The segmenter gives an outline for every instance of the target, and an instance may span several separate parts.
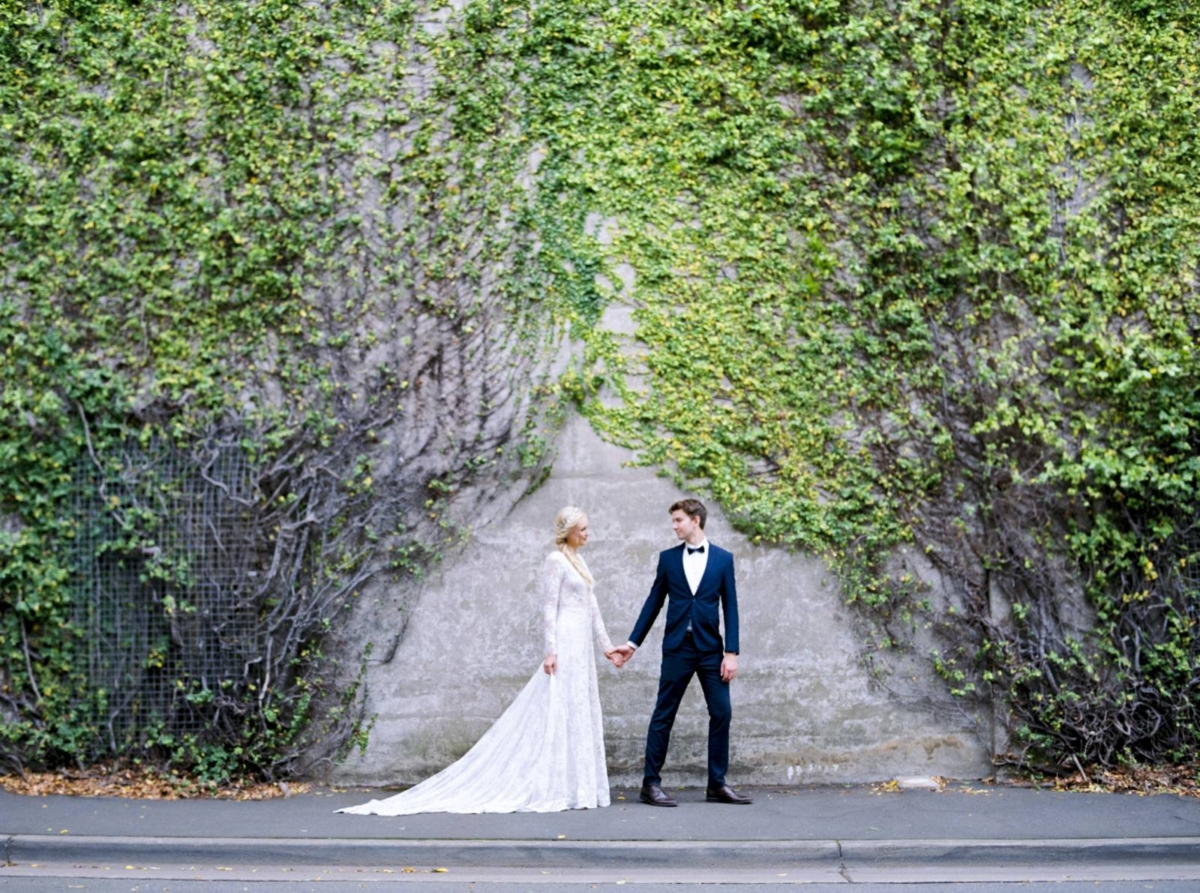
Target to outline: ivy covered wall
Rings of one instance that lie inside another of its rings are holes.
[[[261,617],[320,593],[321,607],[275,625],[290,651],[283,712],[267,713],[257,668],[225,688],[225,737],[181,744],[167,729],[110,743],[218,765],[283,772],[312,712],[319,635],[370,575],[413,571],[489,493],[516,494],[539,473],[550,428],[537,411],[570,400],[607,437],[713,499],[753,538],[826,555],[874,631],[865,650],[922,643],[954,692],[992,698],[1010,727],[1000,758],[1050,766],[1196,758],[1200,442],[1198,110],[1200,18],[1183,0],[1077,0],[1040,6],[1016,0],[869,0],[437,2],[238,2],[175,4],[92,1],[0,5],[0,234],[4,368],[0,401],[0,584],[4,749],[10,760],[59,760],[96,735],[110,700],[79,674],[78,562],[59,546],[78,537],[72,501],[80,464],[123,486],[114,554],[145,563],[151,606],[194,590],[185,555],[164,556],[153,471],[132,473],[138,449],[165,442],[200,469],[217,444],[241,444],[255,468]],[[546,380],[547,356],[563,326],[585,345],[565,375]],[[191,709],[217,710],[222,700],[188,676]],[[353,689],[343,713],[323,721],[352,741]],[[159,636],[166,656],[187,651],[168,622]],[[266,727],[276,735],[248,758],[245,743]],[[893,557],[903,543],[925,557],[909,567]],[[321,528],[329,538],[272,534]]]
[[[531,193],[518,117],[503,103],[473,111],[451,103],[438,71],[440,18],[409,3],[267,1],[226,3],[61,2],[0,3],[0,205],[2,389],[0,400],[0,708],[5,716],[0,751],[15,766],[134,755],[218,778],[230,772],[287,775],[316,739],[345,744],[363,733],[353,653],[338,666],[321,645],[371,581],[404,581],[431,561],[480,505],[511,502],[545,462],[543,373],[555,345],[528,210]]]

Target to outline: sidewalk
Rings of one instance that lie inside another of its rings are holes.
[[[615,790],[610,808],[559,813],[464,816],[437,814],[394,818],[336,815],[333,810],[381,795],[378,791],[317,788],[310,793],[268,801],[151,801],[102,798],[26,797],[0,792],[0,828],[7,864],[219,860],[226,865],[378,865],[432,867],[545,868],[591,870],[720,866],[724,869],[805,868],[837,873],[928,864],[1080,866],[1151,866],[1200,878],[1200,800],[1167,795],[1087,794],[961,784],[938,791],[878,792],[870,786],[745,789],[756,798],[751,807],[705,803],[703,789],[680,790],[678,809],[653,808],[637,802],[637,790]]]

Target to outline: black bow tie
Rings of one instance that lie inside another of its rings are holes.
[[[702,545],[698,547],[687,547],[687,554],[701,553],[705,553],[705,547],[706,546]]]

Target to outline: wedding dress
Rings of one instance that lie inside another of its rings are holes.
[[[471,813],[547,812],[604,806],[610,803],[595,655],[590,644],[592,632],[604,652],[612,648],[593,590],[561,551],[549,554],[543,566],[542,590],[545,654],[557,654],[557,670],[550,676],[540,666],[507,710],[461,759],[419,784],[393,797],[339,810],[343,813],[394,816],[428,812]]]

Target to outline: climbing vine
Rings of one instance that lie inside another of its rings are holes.
[[[452,106],[438,76],[445,15],[404,1],[312,3],[295,0],[177,4],[103,1],[0,4],[0,249],[3,253],[0,516],[0,758],[14,767],[119,756],[163,763],[212,779],[236,772],[280,777],[365,739],[359,651],[338,648],[338,632],[353,616],[375,610],[373,652],[385,655],[403,621],[377,593],[423,570],[479,503],[536,478],[545,462],[547,395],[540,380],[554,332],[535,300],[541,275],[529,234],[513,223],[529,200],[517,175],[525,163],[508,105]]]
[[[529,18],[528,76],[545,97],[530,128],[550,149],[542,194],[556,202],[546,216],[573,221],[571,269],[589,275],[595,291],[575,289],[587,355],[564,383],[596,427],[688,486],[712,494],[751,537],[823,553],[838,567],[848,595],[877,626],[873,643],[923,647],[958,696],[990,694],[1008,731],[997,759],[1051,767],[1196,757],[1197,490],[1197,260],[1200,213],[1192,183],[1200,162],[1188,125],[1197,110],[1198,19],[1186,4],[909,2],[896,4],[780,0],[759,3],[537,4]]]
[[[1200,456],[1197,142],[1199,21],[1190,4],[1168,0],[1078,0],[1039,7],[1015,0],[663,0],[476,0],[466,3],[272,1],[177,4],[100,2],[6,3],[0,12],[0,219],[5,367],[0,405],[0,604],[5,753],[10,760],[60,759],[89,734],[71,599],[77,570],[51,545],[73,537],[73,468],[99,464],[113,478],[132,444],[169,440],[187,455],[215,431],[244,442],[259,468],[290,467],[279,492],[300,492],[305,467],[338,469],[324,515],[363,535],[328,565],[349,574],[434,553],[475,499],[537,479],[546,461],[546,408],[570,399],[601,433],[716,501],[752,539],[826,555],[874,631],[867,645],[923,648],[956,695],[991,698],[1010,735],[997,758],[1053,767],[1195,758]],[[584,346],[561,379],[545,379],[545,355],[564,325]],[[239,764],[288,772],[295,735]],[[312,645],[347,609],[341,600],[294,641]],[[355,525],[379,503],[395,507],[384,524]],[[233,729],[221,753],[246,746]]]

